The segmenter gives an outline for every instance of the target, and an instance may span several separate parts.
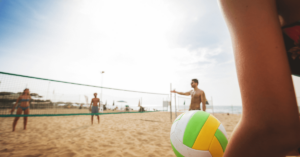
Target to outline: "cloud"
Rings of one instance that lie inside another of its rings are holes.
[[[35,0],[34,4],[18,3],[11,5],[12,10],[6,10],[8,15],[19,23],[14,24],[4,20],[7,27],[13,25],[11,32],[20,31],[22,35],[12,33],[5,36],[11,40],[5,45],[0,43],[0,70],[54,79],[91,84],[99,84],[101,79],[99,71],[105,70],[105,86],[119,88],[156,92],[169,92],[169,83],[173,83],[174,88],[184,90],[190,90],[190,78],[198,78],[202,83],[200,87],[206,89],[208,95],[222,95],[229,87],[223,84],[225,80],[229,82],[235,78],[233,56],[226,28],[215,1],[205,1],[153,0],[143,1],[135,0],[121,1],[123,0],[96,1],[52,1],[51,7],[43,10],[45,6]],[[22,67],[12,64],[22,62]],[[26,13],[21,16],[18,8]],[[5,52],[5,59],[10,61],[2,62],[4,54]],[[0,20],[9,19],[0,15]],[[0,27],[0,32],[5,30],[4,27]],[[5,40],[3,36],[0,40]],[[27,61],[24,65],[22,61]]]
[[[177,58],[176,59],[181,63],[180,65],[182,70],[178,71],[180,74],[185,73],[187,75],[195,75],[190,73],[198,73],[197,76],[202,78],[205,77],[212,80],[220,79],[228,77],[232,77],[232,73],[229,71],[235,70],[234,66],[232,49],[229,35],[225,24],[217,3],[216,1],[195,0],[193,1],[168,1],[171,3],[170,8],[171,13],[174,17],[174,27],[168,31],[167,37],[168,37],[171,47],[175,47],[179,49],[187,49],[181,52],[186,54],[176,54]]]
[[[178,21],[179,25],[169,33],[171,39],[175,45],[183,47],[187,47],[190,49],[196,49],[200,47],[214,47],[221,43],[226,39],[228,39],[229,35],[220,11],[216,1],[194,0],[189,2],[183,1],[172,1],[173,5],[172,6],[172,13],[178,17]]]

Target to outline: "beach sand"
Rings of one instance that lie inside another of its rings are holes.
[[[153,112],[151,113],[132,113],[126,114],[100,115],[101,124],[97,124],[96,118],[94,118],[94,125],[91,125],[91,116],[71,116],[49,117],[29,117],[27,130],[23,130],[23,118],[19,119],[15,132],[12,132],[12,126],[13,118],[0,118],[0,156],[3,157],[9,156],[14,157],[29,157],[46,156],[53,157],[57,156],[62,157],[92,157],[96,156],[111,157],[164,157],[175,157],[170,144],[170,131],[172,123],[170,121],[170,114],[166,112]],[[240,119],[241,115],[214,114],[215,117],[219,119],[226,129],[229,138],[235,126]],[[173,120],[176,118],[173,113]]]

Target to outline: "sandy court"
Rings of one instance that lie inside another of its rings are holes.
[[[96,118],[94,118],[94,125],[91,125],[90,116],[72,116],[50,117],[29,117],[28,125],[26,131],[23,130],[23,117],[19,120],[16,128],[16,132],[12,132],[12,126],[13,118],[0,118],[0,157],[13,156],[17,157],[24,156],[28,157],[47,156],[72,157],[92,157],[96,156],[113,157],[163,157],[161,156],[171,157],[175,156],[171,148],[169,134],[172,123],[170,121],[170,114],[165,112],[154,112],[152,113],[136,113],[126,114],[100,115],[101,123],[97,124]],[[213,114],[222,122],[229,136],[240,118],[240,115]],[[175,116],[173,115],[173,121]]]

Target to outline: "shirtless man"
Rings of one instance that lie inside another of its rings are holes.
[[[191,95],[191,103],[189,109],[190,110],[201,110],[200,105],[201,101],[202,103],[202,110],[205,111],[206,109],[206,99],[204,91],[198,88],[198,80],[196,79],[192,79],[191,86],[191,87],[195,89],[188,92],[178,92],[174,90],[170,92],[175,93],[182,95],[186,95],[187,96]]]
[[[101,99],[97,98],[97,93],[94,93],[94,97],[91,102],[90,107],[90,111],[92,112],[91,121],[92,125],[93,123],[93,118],[94,114],[92,113],[99,113],[100,104],[100,100]],[[100,120],[99,115],[97,115],[98,123],[100,123]],[[98,108],[98,104],[99,102],[99,106]]]

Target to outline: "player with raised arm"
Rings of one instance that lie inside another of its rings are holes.
[[[189,110],[201,110],[200,105],[201,101],[202,103],[202,110],[205,111],[206,109],[206,99],[204,91],[198,88],[198,80],[196,79],[192,79],[191,86],[191,87],[195,89],[188,92],[178,92],[174,90],[170,92],[175,93],[182,95],[186,95],[187,96],[191,95],[191,101],[190,105]]]

